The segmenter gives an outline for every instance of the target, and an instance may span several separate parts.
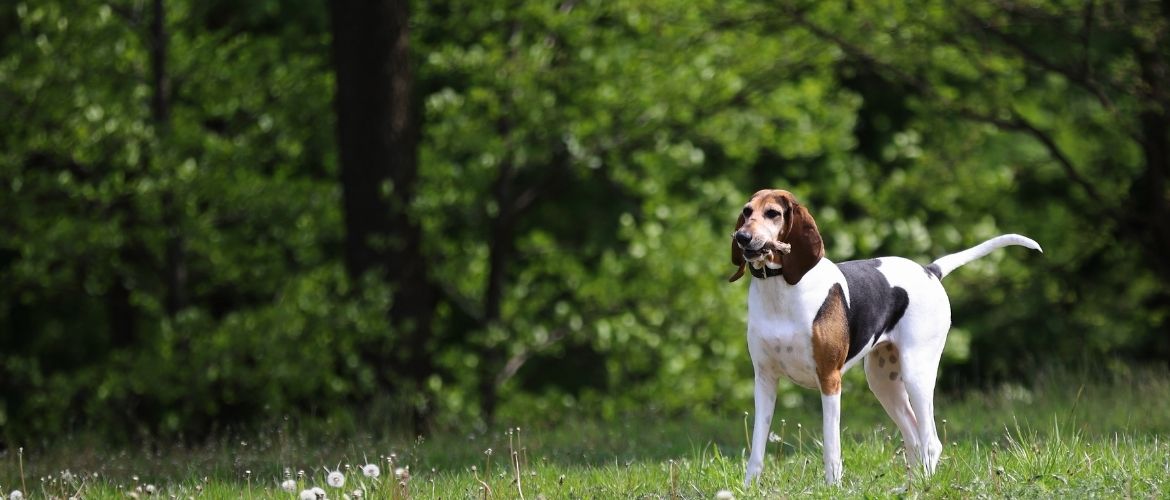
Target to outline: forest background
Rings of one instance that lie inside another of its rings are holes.
[[[1170,362],[1170,259],[1170,3],[1149,1],[834,2],[705,0],[409,1],[43,0],[0,6],[0,445],[91,429],[116,442],[144,434],[193,437],[295,417],[342,427],[370,424],[413,431],[580,415],[613,420],[631,412],[736,414],[751,407],[751,367],[744,341],[745,282],[730,283],[729,236],[740,205],[759,187],[790,189],[814,213],[833,261],[899,254],[924,263],[1006,231],[1032,236],[1047,253],[1002,250],[947,277],[955,321],[944,357],[940,390],[951,394],[1008,382],[1027,384],[1037,365],[1092,366],[1096,371]],[[782,404],[795,405],[816,395],[784,385]]]

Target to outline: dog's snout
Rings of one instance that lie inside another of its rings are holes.
[[[742,247],[747,246],[752,240],[752,235],[748,232],[744,230],[739,230],[734,234],[734,238],[737,243]]]

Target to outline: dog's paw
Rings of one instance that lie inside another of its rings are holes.
[[[834,461],[825,463],[825,477],[827,485],[837,485],[841,480],[843,473],[843,464],[839,461]]]
[[[746,468],[746,472],[744,482],[744,488],[746,489],[750,487],[752,483],[759,479],[763,468],[762,463],[757,463],[753,461],[749,461]]]

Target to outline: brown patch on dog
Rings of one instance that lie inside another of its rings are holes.
[[[779,239],[790,244],[791,252],[781,257],[783,277],[788,284],[794,285],[824,257],[824,245],[818,229],[812,217],[804,207],[796,203],[791,194],[784,190],[785,197],[784,201],[788,203],[790,216],[786,234]]]
[[[732,236],[731,247],[731,262],[738,267],[736,272],[729,278],[729,282],[733,282],[742,277],[745,271],[746,261],[743,255],[743,252],[736,242],[734,236]],[[738,218],[733,234],[741,228],[745,222],[745,217],[741,214]]]
[[[822,394],[831,395],[841,392],[841,372],[846,360],[849,344],[849,332],[842,287],[837,283],[830,289],[826,299],[817,313],[812,324],[812,347],[816,371]]]

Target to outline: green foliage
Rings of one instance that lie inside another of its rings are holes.
[[[774,3],[697,1],[415,2],[411,25],[422,136],[417,194],[408,203],[425,236],[426,269],[445,292],[426,351],[438,367],[422,389],[395,382],[399,367],[377,365],[369,350],[394,351],[401,336],[386,313],[396,283],[350,280],[342,270],[343,220],[336,162],[326,9],[315,2],[167,2],[165,85],[155,80],[150,2],[21,2],[0,16],[0,245],[0,441],[93,426],[126,436],[142,431],[187,435],[299,413],[358,425],[362,409],[429,408],[441,424],[486,420],[479,407],[495,393],[502,419],[587,413],[612,418],[647,407],[669,414],[737,412],[750,406],[751,368],[743,342],[746,284],[729,284],[728,237],[737,207],[758,187],[787,187],[813,211],[834,261],[897,253],[924,262],[1003,232],[1027,233],[1048,251],[1042,258],[1010,249],[988,256],[947,278],[955,318],[943,372],[948,389],[1025,376],[1035,358],[1087,361],[1112,356],[1166,359],[1170,350],[1162,332],[1170,305],[1153,221],[1130,216],[1158,204],[1134,201],[1159,169],[1148,145],[1170,142],[1142,128],[1166,116],[1145,67],[1165,60],[1166,16],[1141,3],[1136,11],[1036,1],[1009,8],[985,2]],[[805,393],[784,386],[784,404],[799,406]],[[161,94],[169,105],[161,116],[151,102]]]

